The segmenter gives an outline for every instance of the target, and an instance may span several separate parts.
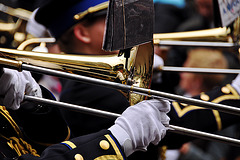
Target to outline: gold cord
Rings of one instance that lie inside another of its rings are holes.
[[[161,147],[160,148],[160,159],[162,160],[166,160],[166,156],[167,146],[163,146]]]
[[[10,147],[20,156],[24,154],[31,154],[39,157],[36,150],[32,148],[32,146],[22,139],[22,133],[20,129],[9,113],[4,106],[0,106],[0,115],[4,117],[9,123],[12,127],[16,133],[16,136],[18,137],[14,137],[14,136],[9,138],[1,134],[0,133],[0,137],[1,137],[7,140],[7,143],[9,147]]]
[[[11,137],[8,140],[7,144],[14,150],[16,151],[19,156],[23,155],[24,154],[31,154],[35,156],[40,157],[37,153],[37,151],[36,150],[32,148],[33,147],[21,138]]]

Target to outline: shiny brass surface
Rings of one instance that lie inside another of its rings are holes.
[[[1,3],[0,4],[0,11],[1,11],[9,15],[19,18],[23,20],[27,20],[25,21],[29,20],[30,16],[31,16],[32,12],[21,8],[13,8],[5,5]]]
[[[239,42],[240,34],[240,17],[238,17],[233,24],[233,32],[234,40],[237,41],[238,40]]]
[[[55,38],[32,38],[28,39],[21,43],[17,48],[19,50],[25,50],[26,47],[32,44],[39,43],[54,43],[56,41]]]
[[[3,16],[0,20],[0,25],[1,39],[0,46],[3,47],[15,48],[25,40],[29,38],[30,36],[31,35],[26,32],[26,25],[28,20],[30,19],[32,12],[21,8],[13,8],[0,3],[0,12],[3,12],[2,16]]]
[[[155,34],[153,35],[154,43],[155,44],[159,44],[161,40],[184,41],[204,41],[223,42],[238,42],[239,44],[240,28],[240,17],[238,17],[234,22],[232,25],[232,27],[223,27],[208,29],[192,31],[177,32],[167,33],[163,33]]]
[[[131,85],[134,87],[146,88],[150,88],[152,75],[153,69],[153,53],[154,55],[153,44],[152,43],[148,43],[138,46],[137,51],[135,62],[130,62],[128,68],[132,68],[132,70],[130,76],[132,80]],[[135,104],[141,101],[147,97],[144,96],[139,94],[133,93],[132,93],[129,98],[130,102],[131,105]],[[133,56],[135,55],[130,55]]]
[[[212,41],[217,41],[228,42],[232,42],[232,39],[230,33],[231,33],[231,29],[226,27],[222,28],[218,28],[201,30],[193,31],[178,32],[168,33],[153,34],[154,44],[160,44],[158,43],[162,40],[170,40],[195,41],[207,41],[205,40]]]
[[[17,29],[18,29],[20,25],[19,24],[18,22],[20,21],[17,22],[15,23],[6,23],[0,22],[0,31],[13,32]]]
[[[24,51],[12,49],[0,48],[1,57],[6,58],[12,58],[18,61],[22,61],[24,63],[31,64],[37,66],[63,71],[71,73],[76,74],[102,79],[109,81],[117,82],[123,84],[127,84],[139,87],[149,88],[151,80],[153,59],[153,47],[152,43],[147,43],[142,45],[134,47],[131,51],[128,60],[124,57],[124,54],[120,56],[116,54],[112,55],[82,55],[68,54],[60,53],[62,54],[50,53],[35,52],[29,51]],[[129,93],[128,96],[131,104],[135,104],[140,101],[145,97],[137,94]]]
[[[131,54],[133,57],[129,59],[128,63],[121,63],[122,68],[121,69],[127,72],[126,76],[128,79],[123,80],[121,86],[118,86],[119,90],[121,88],[129,87],[128,85],[124,85],[127,81],[133,83],[131,90],[136,93],[144,93],[150,95],[154,95],[160,98],[164,97],[167,98],[179,100],[183,102],[184,100],[196,105],[204,106],[210,109],[220,108],[227,113],[233,113],[236,115],[240,112],[239,108],[234,108],[230,106],[226,106],[221,104],[215,104],[208,102],[188,98],[161,92],[145,89],[149,86],[151,77],[152,69],[152,44],[145,44],[132,49]],[[25,100],[35,101],[42,103],[51,104],[52,106],[56,106],[64,108],[70,108],[83,113],[90,114],[102,117],[119,117],[120,115],[90,108],[59,102],[36,97],[30,96],[25,95]],[[236,145],[240,145],[240,141],[226,137],[222,137],[217,135],[207,133],[189,129],[172,125],[169,125],[171,132],[188,135],[195,137],[204,139],[221,141],[222,142]],[[36,52],[30,52],[13,50],[0,48],[0,52],[1,52],[3,56],[11,57],[17,59],[21,57],[27,59],[32,56],[30,55]],[[48,62],[52,59],[54,59],[52,54],[40,53],[35,54],[45,54],[50,56],[37,56],[35,61],[42,61],[46,59],[48,64],[53,62]],[[55,57],[59,63],[64,62],[64,60],[69,61],[74,64],[78,60],[75,61],[71,59],[75,57],[75,55],[71,55],[70,57],[61,59],[60,56]],[[106,63],[101,61],[100,66],[105,66],[103,63]],[[96,79],[98,85],[103,82],[98,83],[99,79]],[[144,87],[144,88],[133,87],[135,86]],[[54,73],[60,71],[53,70]],[[89,64],[96,63],[91,61]],[[108,59],[107,62],[108,62],[113,59]],[[18,64],[13,64],[17,67],[18,67]],[[137,100],[141,101],[138,96]],[[58,66],[62,66],[57,63],[56,64]],[[112,66],[109,64],[105,65],[107,66]],[[123,68],[127,66],[127,70]],[[111,56],[116,58],[116,55]],[[147,90],[147,93],[143,92]],[[78,77],[77,73],[75,76]],[[120,59],[123,57],[121,55]],[[44,66],[43,64],[40,66]],[[69,74],[72,76],[73,74]],[[103,84],[108,85],[106,83]],[[101,67],[99,68],[105,68]]]

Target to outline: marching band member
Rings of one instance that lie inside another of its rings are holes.
[[[148,100],[135,105],[128,108],[129,104],[122,94],[117,91],[108,91],[103,88],[90,88],[89,96],[84,93],[77,95],[75,91],[82,87],[85,88],[90,86],[83,85],[77,88],[78,84],[69,82],[64,94],[67,96],[80,96],[74,97],[77,102],[89,104],[89,102],[81,96],[94,97],[92,94],[103,97],[106,95],[114,96],[113,93],[117,95],[112,102],[104,99],[101,103],[116,111],[124,114],[121,117],[105,126],[97,125],[98,121],[94,121],[97,127],[89,126],[84,135],[80,131],[85,131],[81,122],[86,123],[84,115],[76,114],[73,117],[71,113],[63,118],[57,114],[58,120],[51,116],[43,116],[45,112],[47,115],[50,106],[39,107],[37,104],[30,107],[20,104],[25,94],[41,96],[41,93],[37,84],[31,78],[30,74],[9,72],[8,85],[5,86],[5,81],[0,82],[0,87],[7,88],[1,95],[14,95],[13,97],[7,96],[3,102],[9,110],[12,109],[17,111],[17,118],[23,118],[23,121],[16,119],[23,127],[24,135],[29,138],[32,143],[43,139],[45,144],[49,142],[45,140],[54,140],[54,136],[59,136],[57,142],[61,139],[65,141],[46,148],[39,158],[30,154],[18,155],[22,159],[91,159],[105,159],[109,158],[118,159],[124,159],[139,150],[145,150],[150,143],[176,147],[191,139],[188,137],[180,138],[181,136],[173,134],[169,134],[163,139],[167,131],[170,117],[172,124],[207,131],[215,131],[239,121],[238,117],[212,110],[206,109],[200,107],[173,102],[171,105],[171,110],[169,113],[169,102],[160,100]],[[60,44],[66,44],[60,48],[65,52],[96,54],[96,53],[109,54],[101,50],[102,37],[103,35],[106,9],[97,11],[87,15],[85,18],[94,18],[93,22],[83,18],[79,22],[72,21],[74,15],[81,12],[87,11],[89,7],[96,6],[107,0],[96,0],[96,4],[92,4],[93,1],[86,0],[76,1],[72,0],[64,1],[55,0],[39,10],[36,14],[36,20],[48,28],[52,35],[57,39]],[[235,106],[239,106],[239,78],[236,78],[231,85],[229,84],[207,93],[203,93],[194,98]],[[69,140],[69,129],[64,119],[75,134],[73,139]],[[88,100],[99,105],[100,102],[94,99]],[[66,35],[72,35],[72,43]],[[42,89],[42,97],[45,97],[44,89]],[[25,111],[26,112],[32,116],[24,116]],[[31,126],[33,121],[38,125]],[[124,102],[118,101],[120,96]],[[56,129],[51,133],[53,125]],[[1,78],[8,73],[4,72]],[[23,74],[21,77],[14,74]],[[7,158],[3,152],[2,157]],[[96,51],[93,46],[94,46],[98,46]],[[74,48],[80,44],[80,48]],[[202,119],[203,115],[208,118]],[[76,46],[72,48],[71,43]],[[71,12],[76,10],[76,14]],[[100,130],[105,128],[105,130],[98,132]],[[51,141],[50,144],[57,143]],[[95,91],[100,90],[99,94]],[[104,123],[109,121],[105,121],[100,120]],[[65,31],[70,28],[69,32]],[[65,34],[64,38],[61,34]],[[69,98],[68,101],[73,102]],[[8,140],[7,137],[5,147]],[[43,117],[44,119],[38,118]]]
[[[74,54],[98,54],[102,55],[109,54],[117,54],[115,53],[110,53],[102,50],[102,42],[104,34],[106,13],[107,6],[105,4],[108,0],[97,0],[93,1],[83,0],[76,0],[64,1],[54,0],[45,6],[39,8],[39,9],[35,16],[35,20],[46,27],[56,40],[62,52]],[[117,113],[121,113],[129,106],[129,102],[123,94],[117,90],[86,84],[69,80],[64,83],[60,99],[62,101],[99,109]],[[168,114],[171,119],[172,124],[203,131],[207,131],[212,132],[223,128],[239,120],[238,116],[234,116],[213,110],[205,109],[200,107],[173,102],[171,111]],[[106,120],[83,114],[64,110],[63,115],[69,125],[74,137],[98,131],[103,125],[106,129],[112,125],[113,121]],[[213,102],[226,104],[234,106],[239,106],[239,95],[231,85],[221,86],[218,90],[212,91],[208,93],[203,93],[198,96],[194,97],[195,98]],[[174,134],[168,134],[161,143],[171,146],[178,146],[190,139],[189,137],[181,139],[179,135]],[[130,156],[129,159],[158,159],[157,150],[154,146],[153,148],[147,150],[152,152],[147,152],[134,157],[135,153]],[[74,15],[81,15],[79,20],[74,19]],[[209,118],[202,119],[200,118],[207,116]],[[171,139],[167,137],[171,137],[171,135],[175,137]]]
[[[65,1],[53,0],[46,5],[39,8],[35,16],[35,21],[44,26],[55,39],[61,51],[67,54],[84,55],[107,55],[118,54],[118,51],[110,52],[104,51],[102,48],[103,39],[105,30],[105,22],[108,5],[108,0],[96,0],[92,1],[86,0],[73,0]],[[125,95],[118,90],[100,86],[93,85],[65,79],[61,81],[62,83],[62,89],[59,100],[63,102],[84,106],[121,114],[125,110],[130,106],[129,101]],[[114,124],[114,120],[111,120],[68,110],[61,110],[62,114],[69,126],[73,137],[75,137],[96,132],[104,128],[108,128]],[[158,159],[158,148],[151,145],[147,152],[136,152],[129,157],[129,159]],[[84,16],[78,20],[74,19],[75,14],[80,14],[81,12]],[[91,11],[87,12],[89,8]]]
[[[45,97],[49,92],[44,91],[44,88],[40,88],[29,72],[25,71],[19,72],[9,69],[5,69],[0,79],[0,87],[2,91],[3,101],[8,109],[21,112],[23,115],[18,114],[18,121],[22,126],[20,128],[4,107],[1,116],[2,122],[6,122],[7,127],[0,130],[1,140],[0,146],[1,150],[0,155],[1,159],[24,159],[22,160],[35,159],[74,159],[78,160],[82,158],[91,160],[92,159],[125,159],[134,152],[138,150],[145,150],[150,143],[157,145],[161,139],[165,136],[167,128],[170,119],[167,115],[170,109],[170,104],[168,101],[160,100],[150,100],[141,102],[125,110],[121,116],[115,120],[115,124],[109,128],[98,132],[79,137],[69,140],[69,133],[67,137],[62,136],[70,132],[63,132],[68,129],[60,117],[54,116],[51,112],[54,107],[48,106],[41,106],[30,104],[24,104],[23,101],[24,94],[42,97],[41,96]],[[45,143],[49,142],[53,143],[57,143],[57,140],[63,140],[63,142],[47,147],[40,157],[32,147],[23,140],[23,138],[27,138],[31,142]]]

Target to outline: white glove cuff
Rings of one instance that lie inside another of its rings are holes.
[[[239,95],[240,93],[240,74],[238,74],[236,78],[232,81],[232,85],[238,93]]]
[[[132,154],[135,150],[133,150],[133,148],[132,141],[127,133],[123,128],[118,125],[114,124],[116,125],[114,125],[111,127],[109,129],[114,136],[115,136],[119,143],[122,147],[124,151],[124,152],[127,157]]]

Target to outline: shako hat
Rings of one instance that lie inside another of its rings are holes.
[[[72,26],[81,20],[88,18],[96,17],[97,16],[106,15],[108,6],[108,0],[51,0],[50,2],[43,6],[39,8],[35,16],[35,20],[39,23],[45,26],[49,31],[51,35],[52,36],[57,39],[66,31]]]

